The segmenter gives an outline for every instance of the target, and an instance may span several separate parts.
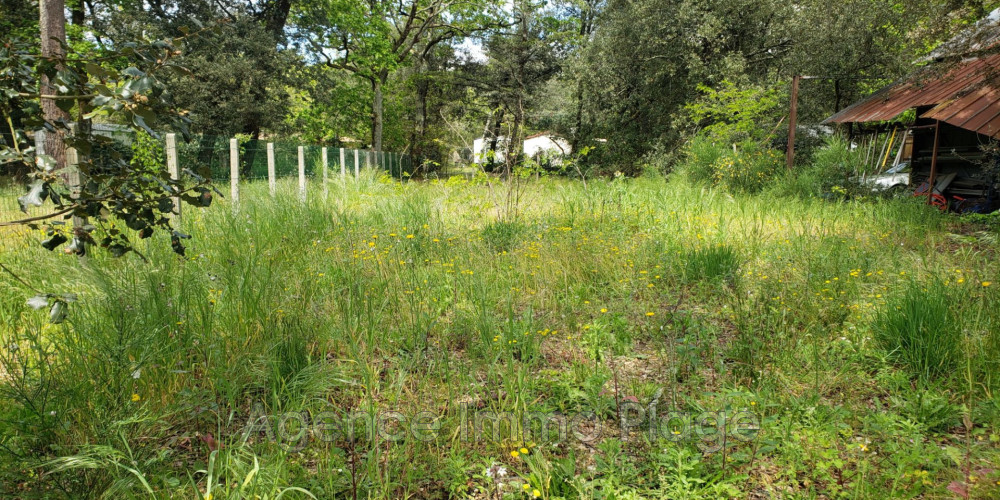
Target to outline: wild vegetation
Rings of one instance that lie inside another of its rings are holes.
[[[789,77],[806,74],[799,99],[801,123],[812,124],[911,70],[918,60],[995,6],[992,1],[564,0],[331,0],[94,0],[9,0],[0,4],[0,492],[3,498],[417,498],[672,499],[695,498],[996,498],[1000,496],[1000,285],[996,215],[949,216],[912,197],[878,194],[856,180],[865,160],[842,130],[801,134],[791,169],[784,163]],[[310,176],[303,200],[293,179],[279,178],[276,194],[261,180],[265,142],[278,143],[286,174],[296,147],[347,147],[407,154],[391,176],[373,167],[355,175]],[[519,139],[546,130],[568,140],[571,154],[528,158]],[[244,175],[240,201],[223,196],[231,137]],[[163,133],[180,132],[181,171],[168,171]],[[472,141],[485,142],[483,165],[473,164]]]
[[[405,183],[370,175],[332,183],[328,199],[314,188],[307,203],[297,203],[292,183],[282,183],[274,201],[263,183],[250,184],[235,215],[225,203],[186,211],[180,227],[196,235],[184,258],[170,252],[165,235],[154,235],[141,250],[153,264],[97,253],[84,262],[39,248],[34,231],[4,231],[3,264],[33,288],[78,294],[65,322],[51,325],[47,313],[29,308],[30,288],[8,279],[2,283],[2,482],[5,496],[193,497],[214,498],[338,497],[619,498],[821,497],[834,498],[990,497],[1000,493],[1000,401],[997,397],[1000,322],[995,233],[978,233],[925,205],[897,200],[831,201],[808,196],[746,195],[692,183],[683,175],[578,182],[545,177],[526,183],[517,219],[495,212],[502,184],[488,176]],[[531,412],[586,417],[591,441],[525,427],[520,419]],[[374,432],[358,419],[352,437],[345,419],[350,414],[424,416],[427,432],[412,432],[392,419]],[[487,411],[518,416],[492,432],[462,434],[462,424]],[[661,420],[650,436],[647,416],[652,404]],[[715,419],[731,419],[721,435]],[[734,415],[753,419],[733,428]]]

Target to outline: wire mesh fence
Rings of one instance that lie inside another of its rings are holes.
[[[277,178],[298,176],[298,149],[302,147],[305,174],[307,178],[321,177],[324,163],[330,175],[353,175],[369,169],[377,169],[399,179],[405,179],[414,173],[414,161],[410,155],[395,152],[331,147],[304,144],[290,139],[251,139],[247,137],[237,137],[238,171],[240,181],[268,180],[268,148],[273,151],[274,172]],[[177,140],[177,157],[180,168],[188,168],[196,172],[207,166],[211,181],[228,182],[231,176],[231,142],[233,137],[204,134],[192,136],[190,141]],[[152,148],[158,151],[145,151],[143,156],[165,158],[164,139],[138,138],[133,130],[123,126],[104,124],[92,124],[91,134],[105,138],[91,153],[92,159],[97,160],[114,154],[131,161],[142,148]],[[38,136],[39,142],[43,141],[44,133],[40,132]],[[326,148],[325,162],[323,152]]]
[[[288,140],[259,140],[237,139],[237,151],[239,180],[268,180],[269,147],[272,151],[275,177],[297,177],[299,167],[299,148],[301,147],[306,178],[320,178],[325,164],[329,176],[342,175],[352,175],[370,169],[377,169],[399,179],[405,179],[412,174],[414,162],[409,155],[394,152],[365,150],[308,145]],[[177,146],[178,162],[181,168],[208,167],[211,180],[218,182],[228,181],[231,177],[231,138],[222,136],[201,135],[188,142],[179,142]],[[326,152],[325,163],[323,152],[324,148]]]
[[[253,140],[210,135],[199,135],[186,142],[173,134],[165,138],[139,136],[124,127],[95,125],[91,133],[104,139],[95,143],[88,156],[89,161],[101,164],[114,158],[131,162],[140,161],[161,164],[176,178],[181,170],[187,169],[207,175],[210,181],[219,184],[230,184],[230,202],[235,210],[239,202],[239,184],[249,181],[268,181],[273,170],[273,178],[300,178],[300,196],[304,199],[307,191],[306,182],[310,179],[321,182],[341,177],[354,177],[368,171],[377,171],[401,180],[409,179],[414,172],[415,162],[410,155],[393,152],[306,145],[290,140]],[[0,220],[15,220],[20,210],[14,197],[0,198]],[[32,138],[40,145],[44,144],[44,133],[40,132]],[[40,209],[31,208],[28,215],[40,215]],[[235,155],[236,169],[231,168]]]

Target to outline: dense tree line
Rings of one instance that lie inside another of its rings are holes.
[[[703,94],[698,88],[717,88],[723,84],[784,90],[792,74],[820,76],[802,87],[802,119],[814,122],[911,70],[913,61],[994,6],[983,0],[934,0],[929,2],[729,0],[518,0],[498,3],[484,0],[111,0],[59,0],[67,21],[66,42],[76,50],[97,54],[138,41],[187,36],[177,63],[188,70],[169,77],[167,82],[175,102],[190,114],[192,131],[219,135],[246,134],[251,137],[296,135],[307,141],[334,145],[351,142],[378,149],[409,152],[427,160],[427,166],[445,164],[483,135],[512,163],[519,160],[518,140],[500,141],[500,137],[518,138],[535,131],[553,130],[568,138],[577,152],[588,151],[586,162],[627,170],[675,148],[686,132],[696,127],[683,108]],[[38,12],[55,0],[7,0],[0,7],[0,40],[39,38]]]

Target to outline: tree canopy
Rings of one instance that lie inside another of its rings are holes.
[[[525,0],[498,3],[481,0],[324,0],[152,0],[73,0],[62,7],[68,25],[66,44],[111,68],[123,63],[103,57],[130,45],[198,33],[185,42],[174,59],[183,70],[161,78],[173,102],[188,115],[192,132],[211,135],[297,136],[312,143],[337,145],[349,142],[374,149],[413,153],[426,160],[428,168],[462,158],[474,138],[551,131],[567,138],[577,150],[589,145],[593,166],[628,171],[653,153],[676,149],[687,132],[699,126],[684,109],[690,103],[727,85],[740,89],[763,89],[785,104],[790,76],[801,74],[820,76],[802,87],[800,116],[814,123],[912,69],[914,61],[995,6],[989,1],[947,0],[914,3],[855,0],[837,2],[757,0]],[[0,6],[0,32],[5,40],[38,40],[38,10],[51,0],[12,0]],[[13,124],[24,118],[10,106]],[[40,55],[41,44],[27,50]]]

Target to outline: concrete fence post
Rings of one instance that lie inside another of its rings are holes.
[[[35,140],[35,145],[36,155],[41,155],[45,154],[45,129],[41,129],[34,132]]]
[[[231,199],[232,209],[234,213],[238,212],[240,200],[239,197],[239,145],[237,137],[230,140],[230,173]]]
[[[175,181],[179,181],[179,169],[176,142],[176,135],[173,133],[167,133],[165,139],[165,148],[167,168],[171,179]],[[174,211],[179,221],[181,217],[181,205],[179,196],[172,197],[174,207]]]
[[[276,177],[275,166],[274,143],[268,142],[266,147],[269,188],[270,194],[273,198],[276,194]]]
[[[359,152],[356,148],[354,151],[354,171],[355,177],[359,177],[360,175],[360,169]]]
[[[81,174],[79,169],[80,157],[78,150],[72,146],[67,146],[65,152],[65,161],[67,185],[70,191],[70,197],[74,200],[78,200],[81,195]],[[76,240],[75,238],[73,242],[77,244],[77,255],[86,261],[86,244],[82,239]],[[86,224],[86,217],[72,216],[74,231],[81,230]],[[70,127],[69,135],[74,135],[78,132],[76,124],[71,124]]]
[[[299,190],[299,194],[301,201],[306,201],[306,184],[305,171],[304,146],[298,146],[298,168]]]
[[[322,163],[322,173],[323,195],[325,201],[328,196],[328,148],[323,146],[321,151]]]
[[[347,176],[346,175],[345,152],[344,148],[339,148],[340,172],[342,178]]]

